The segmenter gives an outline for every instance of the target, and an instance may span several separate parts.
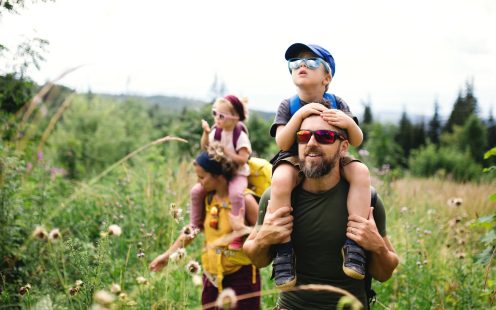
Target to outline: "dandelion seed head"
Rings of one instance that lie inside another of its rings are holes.
[[[463,199],[458,197],[451,197],[453,198],[449,198],[447,202],[448,206],[453,207],[458,207],[462,205],[463,203]]]
[[[122,234],[122,230],[121,227],[115,224],[111,224],[108,229],[108,233],[109,235],[120,236]]]
[[[406,213],[408,210],[409,209],[405,206],[401,208],[400,211],[402,213]]]
[[[70,287],[68,291],[69,295],[72,296],[76,295],[79,291],[80,290],[79,287]]]
[[[119,294],[119,299],[122,301],[128,300],[126,299],[128,298],[127,294],[122,292],[122,293]]]
[[[19,288],[19,293],[21,296],[27,294],[31,290],[31,286],[29,283]]]
[[[179,248],[179,249],[170,255],[169,260],[173,262],[179,261],[180,260],[186,256],[186,250],[183,248]]]
[[[230,288],[226,288],[219,294],[216,302],[216,306],[224,310],[226,306],[228,308],[232,308],[236,307],[237,299],[237,297],[234,290]]]
[[[146,257],[145,256],[145,252],[144,254],[143,250],[140,249],[138,253],[137,252],[137,257],[140,258]]]

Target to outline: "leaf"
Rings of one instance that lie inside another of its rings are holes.
[[[496,193],[494,193],[490,195],[489,198],[491,201],[496,202]]]
[[[496,147],[494,147],[488,151],[484,154],[484,159],[487,159],[492,156],[496,156]]]

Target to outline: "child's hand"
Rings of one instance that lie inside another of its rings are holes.
[[[208,122],[203,119],[201,121],[203,132],[204,130],[207,134],[210,133],[211,130],[209,125]]]
[[[319,115],[326,110],[326,108],[323,104],[312,102],[314,103],[309,103],[302,106],[296,113],[300,116],[302,120],[309,116],[314,114]]]
[[[152,271],[156,272],[159,271],[168,264],[169,256],[168,252],[166,252],[156,257],[149,265],[149,270]]]
[[[350,128],[352,124],[351,122],[354,122],[353,119],[342,111],[337,109],[325,109],[321,114],[322,119],[330,124],[330,125],[342,128],[342,129],[346,129]]]

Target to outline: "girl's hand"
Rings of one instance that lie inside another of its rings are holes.
[[[302,120],[309,116],[314,114],[319,115],[326,110],[326,108],[323,104],[312,102],[314,103],[309,103],[302,106],[296,113],[297,114],[301,117],[301,121]]]
[[[325,109],[321,114],[322,119],[331,125],[334,126],[344,129],[348,129],[352,126],[350,122],[354,122],[353,119],[342,111],[337,109]]]
[[[167,266],[169,258],[169,253],[167,252],[156,257],[149,265],[149,270],[152,271],[156,272],[159,271],[166,266]]]
[[[207,133],[207,134],[210,133],[211,130],[209,125],[208,122],[203,119],[201,121],[203,131]]]

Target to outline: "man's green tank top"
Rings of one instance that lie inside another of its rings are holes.
[[[293,226],[292,241],[296,256],[296,263],[297,285],[312,284],[327,284],[347,290],[358,298],[367,310],[367,305],[364,280],[355,280],[345,275],[342,269],[342,258],[341,249],[345,241],[346,228],[348,219],[347,200],[349,185],[343,178],[336,186],[326,192],[318,193],[310,193],[298,187],[292,192],[292,202],[294,222]],[[318,291],[281,292],[278,303],[281,307],[289,309],[334,309],[341,296],[327,292]],[[379,232],[382,236],[386,235],[386,222],[385,211],[381,200],[379,198],[374,209],[374,217]],[[268,189],[261,199],[258,220],[258,224],[262,223],[270,193]]]

